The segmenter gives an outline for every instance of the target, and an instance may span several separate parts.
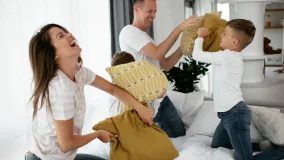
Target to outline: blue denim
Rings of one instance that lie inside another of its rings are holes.
[[[106,160],[104,159],[103,158],[92,155],[84,154],[77,154],[74,160]]]
[[[282,148],[275,150],[267,151],[257,154],[254,156],[254,160],[280,160],[284,159],[284,148]]]
[[[161,103],[160,104],[157,115],[153,118],[154,122],[170,137],[173,138],[181,136],[183,136],[186,134],[185,130],[184,125],[175,107],[167,95],[165,97]]]
[[[212,148],[224,147],[225,148],[234,149],[235,157],[236,155],[236,160],[251,160],[253,159],[252,154],[252,146],[250,134],[250,130],[251,120],[252,118],[251,111],[245,103],[241,101],[231,109],[229,111],[225,112],[218,112],[218,116],[221,120],[215,131],[211,146],[212,146]]]
[[[106,160],[104,159],[103,158],[92,155],[84,154],[77,154],[74,160]],[[31,157],[27,157],[27,155],[26,153],[25,160],[41,160],[41,159],[37,157],[37,156],[33,154]]]

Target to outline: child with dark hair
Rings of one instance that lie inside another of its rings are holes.
[[[251,116],[251,111],[243,101],[242,93],[240,87],[243,71],[243,63],[241,51],[253,41],[256,29],[251,21],[243,19],[235,19],[228,22],[221,36],[220,46],[225,50],[217,52],[204,52],[202,48],[204,38],[208,36],[210,32],[208,28],[200,28],[198,31],[198,37],[195,41],[195,44],[193,52],[193,58],[198,61],[212,64],[213,68],[213,89],[214,109],[221,120],[215,131],[212,143],[212,148],[223,147],[233,149],[237,160],[252,160],[252,147],[250,134]]]
[[[126,52],[123,51],[123,52],[116,53],[113,57],[111,64],[112,67],[115,66],[122,64],[131,63],[131,62],[135,62],[135,59],[134,58],[130,53]]]

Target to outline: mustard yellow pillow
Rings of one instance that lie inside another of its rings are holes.
[[[126,90],[127,91],[139,101],[139,102],[144,103],[157,99],[166,89],[168,81],[166,76],[165,75],[160,69],[146,61],[147,60],[142,60],[142,61],[127,63],[128,64],[123,64],[112,67],[106,68],[106,70],[111,77],[112,81],[118,86]],[[132,108],[124,107],[122,108],[123,112],[128,110]]]
[[[222,34],[226,25],[227,21],[211,14],[205,14],[204,18],[203,19],[203,27],[206,27],[210,29],[210,33],[209,36],[204,39],[203,48],[204,51],[213,52],[214,52],[218,51],[222,49],[220,46],[221,37],[220,34]]]
[[[197,36],[197,32],[200,27],[202,27],[203,23],[204,16],[199,16],[198,18],[200,19],[199,24],[198,22],[195,26],[191,26],[184,30],[183,34],[182,35],[180,47],[181,51],[183,55],[192,55],[192,53],[194,46],[194,42]],[[218,17],[221,17],[222,12],[213,12],[208,14]]]
[[[178,153],[166,133],[165,133],[154,123],[150,126],[142,121],[139,117],[136,111],[132,110],[124,113],[117,116],[112,117],[100,122],[93,126],[93,130],[106,130],[118,136],[116,138],[112,138],[112,142],[110,152],[110,160],[172,160],[178,156]]]

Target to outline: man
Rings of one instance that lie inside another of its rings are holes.
[[[163,69],[167,71],[171,69],[179,60],[183,56],[179,47],[172,55],[167,58],[165,58],[166,53],[170,50],[178,38],[181,32],[186,28],[192,25],[197,21],[196,16],[192,16],[187,19],[175,28],[165,41],[160,44],[156,46],[152,38],[146,34],[146,30],[151,26],[154,19],[156,17],[157,5],[155,0],[134,0],[133,11],[134,9],[134,17],[133,24],[125,26],[120,33],[119,37],[120,47],[122,51],[128,52],[132,54],[136,61],[147,60],[154,65]],[[183,123],[174,106],[170,99],[166,95],[161,104],[158,113],[154,119],[154,120],[159,126],[162,129],[167,133],[169,137],[176,137],[185,135],[185,131]]]

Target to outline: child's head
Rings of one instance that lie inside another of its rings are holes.
[[[229,21],[226,25],[224,32],[221,35],[221,40],[220,47],[222,47],[224,49],[228,49],[236,51],[241,51],[246,47],[252,42],[255,35],[255,33],[256,29],[254,25],[251,21],[243,19],[236,19]]]
[[[111,66],[115,66],[117,65],[124,64],[132,62],[135,62],[135,59],[134,58],[130,53],[126,52],[123,51],[123,52],[116,53],[113,57],[111,64]]]

